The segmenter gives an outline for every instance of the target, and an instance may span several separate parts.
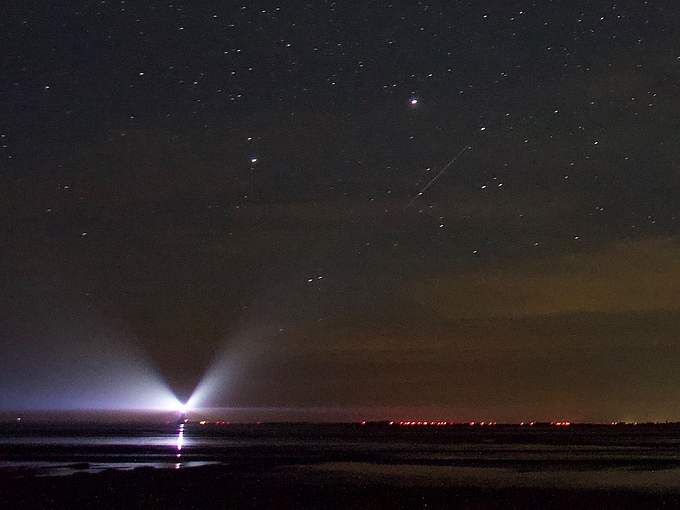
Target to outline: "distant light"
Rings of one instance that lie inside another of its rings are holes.
[[[250,162],[252,164],[257,164],[259,160],[257,157],[251,157]]]
[[[416,106],[418,103],[419,102],[417,98],[416,99],[415,97],[410,99],[410,103],[412,106]]]
[[[186,414],[188,409],[186,404],[180,404],[178,407],[178,411],[182,414]]]

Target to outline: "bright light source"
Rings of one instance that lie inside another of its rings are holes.
[[[182,414],[186,414],[187,412],[187,405],[185,404],[180,404],[178,407],[179,412]]]

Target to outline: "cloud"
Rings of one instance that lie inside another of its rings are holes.
[[[593,254],[561,255],[542,260],[514,262],[504,268],[498,269],[457,272],[455,267],[448,273],[427,276],[402,288],[402,293],[412,294],[412,299],[435,310],[450,320],[472,318],[499,317],[547,316],[583,312],[636,312],[656,310],[676,310],[680,308],[678,277],[680,277],[680,246],[676,241],[668,239],[610,242]]]

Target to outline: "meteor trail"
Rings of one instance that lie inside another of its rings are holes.
[[[404,211],[410,207],[414,201],[424,193],[448,168],[450,166],[467,150],[472,146],[468,145],[458,153],[452,160],[448,162],[438,174],[417,194],[408,204],[404,209]]]

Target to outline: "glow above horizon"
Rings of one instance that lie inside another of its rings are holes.
[[[71,385],[58,392],[42,391],[31,388],[17,388],[0,398],[0,409],[10,411],[172,411],[186,412],[186,406],[182,404],[163,380],[151,374],[136,374],[136,377],[116,381],[98,380],[89,381],[94,385],[88,388],[79,388]],[[12,402],[9,398],[14,395],[21,396],[16,402]]]
[[[124,340],[123,335],[113,335],[104,328],[91,324],[85,324],[46,340],[38,339],[37,343],[16,345],[3,369],[3,390],[0,394],[0,411],[178,411],[183,405],[159,372],[139,349]],[[60,342],[59,349],[54,348]]]

